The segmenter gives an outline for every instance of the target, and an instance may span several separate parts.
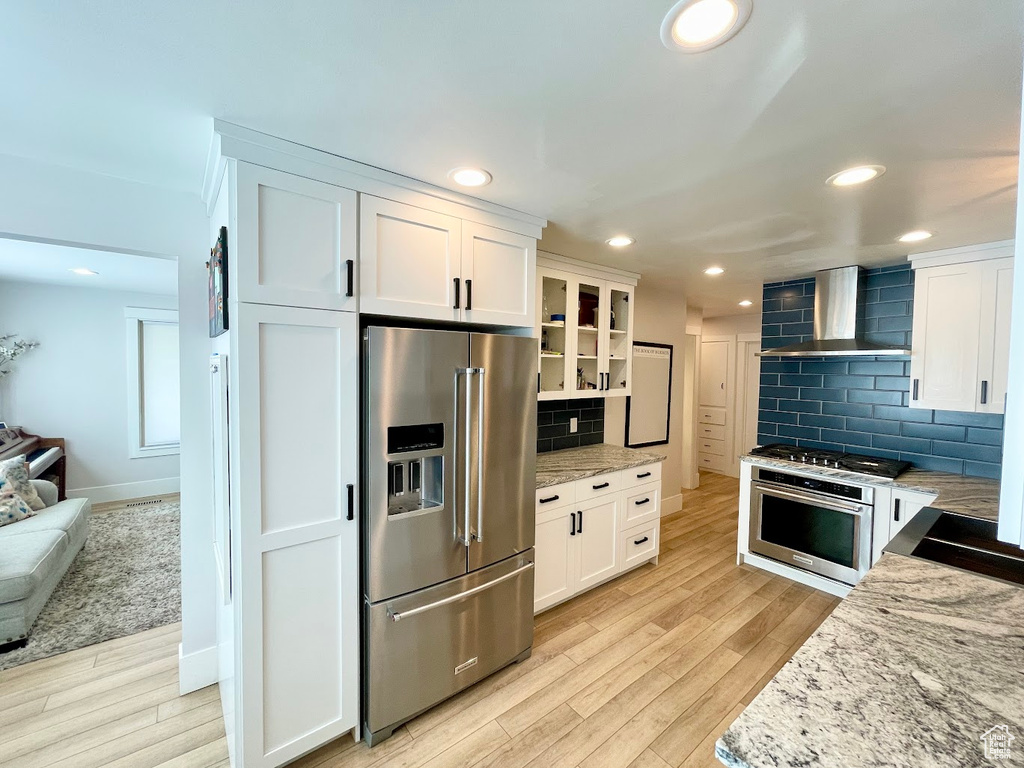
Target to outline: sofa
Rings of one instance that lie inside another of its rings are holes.
[[[87,499],[69,499],[59,503],[57,487],[48,481],[32,480],[45,506],[30,518],[0,527],[0,648],[13,643],[22,645],[38,615],[88,537],[91,505]]]

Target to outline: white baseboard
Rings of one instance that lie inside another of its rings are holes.
[[[69,498],[86,498],[94,504],[104,503],[180,492],[180,477],[174,477],[128,483],[70,489],[66,492]]]
[[[179,689],[180,695],[185,695],[218,682],[218,660],[217,647],[213,646],[185,655],[179,643]]]
[[[680,511],[682,508],[682,494],[676,494],[676,495],[662,499],[661,515],[664,516]]]

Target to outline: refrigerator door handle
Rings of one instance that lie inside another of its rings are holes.
[[[483,489],[484,475],[483,471],[484,459],[483,453],[484,449],[484,377],[486,372],[484,368],[475,368],[474,373],[477,379],[477,391],[478,395],[477,410],[477,449],[476,453],[477,467],[477,527],[474,539],[479,542],[483,541]]]
[[[472,521],[472,495],[471,482],[473,453],[472,446],[472,424],[473,408],[470,384],[470,378],[474,375],[483,373],[483,368],[458,368],[456,372],[456,413],[458,413],[458,376],[465,376],[466,383],[464,397],[463,417],[465,422],[464,447],[465,458],[464,463],[464,486],[463,490],[464,512],[464,536],[460,538],[461,543],[468,548],[472,543],[474,536],[471,531]],[[482,419],[478,427],[478,437],[482,440]],[[482,377],[479,390],[482,397]]]
[[[403,619],[470,597],[511,579],[534,567],[534,562],[528,562],[518,568],[496,579],[465,591],[431,603],[401,612],[392,612],[389,608],[388,615],[394,623]]]

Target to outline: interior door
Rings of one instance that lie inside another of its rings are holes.
[[[528,327],[533,324],[536,299],[535,279],[536,261],[536,239],[469,221],[463,221],[461,273],[465,289],[464,319],[468,322],[485,324]]]
[[[465,379],[472,397],[474,421],[470,433],[474,448],[470,467],[469,492],[473,541],[469,549],[469,571],[475,570],[522,552],[533,546],[535,534],[536,414],[536,366],[538,340],[534,338],[488,334],[470,334],[470,369],[477,371]]]
[[[701,406],[705,406],[725,408],[728,402],[727,393],[727,383],[729,360],[729,341],[703,341],[701,351],[700,378],[699,394]]]
[[[468,361],[468,335],[461,332],[371,327],[366,330],[365,381],[366,431],[365,472],[368,482],[365,536],[366,585],[371,603],[426,587],[465,574],[466,564],[463,498],[459,498],[458,460],[466,455],[456,418],[456,382]],[[417,484],[415,463],[419,463]]]
[[[577,506],[577,565],[578,571],[577,590],[581,591],[613,577],[619,571],[618,552],[618,541],[616,521],[619,515],[620,498],[617,494],[596,499]]]

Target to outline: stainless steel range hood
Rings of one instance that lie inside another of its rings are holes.
[[[793,357],[910,355],[910,349],[871,342],[856,337],[858,288],[860,267],[851,266],[817,272],[816,276],[814,313],[813,340],[772,349],[762,349],[759,355]]]

